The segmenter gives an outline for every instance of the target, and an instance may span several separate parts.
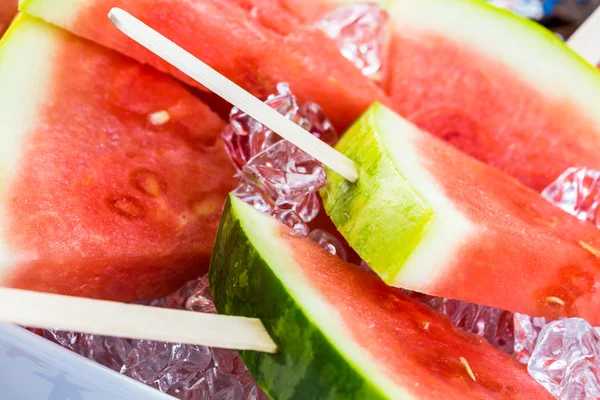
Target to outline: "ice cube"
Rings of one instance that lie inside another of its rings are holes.
[[[322,165],[312,157],[289,142],[283,139],[234,107],[230,115],[230,123],[222,133],[230,158],[239,171],[237,177],[240,184],[232,193],[261,211],[277,217],[289,226],[304,234],[309,233],[306,223],[315,218],[321,208],[316,192],[326,184],[326,175]],[[278,83],[276,94],[269,96],[265,103],[269,105],[286,117],[329,144],[336,143],[338,135],[320,107],[315,103],[310,102],[300,105],[286,83]]]
[[[205,375],[208,386],[208,392],[211,399],[216,400],[236,400],[241,399],[243,391],[243,386],[235,377],[225,373],[220,369],[215,367],[209,370]]]
[[[546,324],[545,318],[530,317],[526,315],[518,313],[515,313],[513,318],[514,328],[514,352],[513,357],[518,361],[522,363],[527,364],[529,360],[537,342],[539,334],[542,329]]]
[[[280,141],[255,156],[243,167],[243,172],[256,180],[272,199],[282,200],[291,203],[301,200],[307,195],[315,192],[325,186],[327,179],[324,169],[318,161],[288,141]]]
[[[309,231],[309,228],[299,215],[295,211],[291,210],[276,210],[271,214],[277,218],[286,225],[293,229],[297,233],[304,236],[308,235]]]
[[[593,222],[596,226],[600,228],[600,211],[597,206],[600,200],[600,171],[586,168],[571,167],[567,170],[542,192],[542,196],[550,202],[565,211],[575,216],[581,220]]]
[[[239,174],[238,178],[240,182],[239,186],[232,192],[232,194],[264,213],[269,213],[275,206],[274,200],[261,188],[251,181]]]
[[[587,399],[595,399],[600,398],[600,337],[589,323],[579,318],[570,318],[552,322],[546,325],[540,332],[537,344],[528,363],[528,370],[531,376],[556,397],[564,400]]]
[[[199,312],[210,313],[216,313],[216,309],[211,297],[208,276],[206,275],[198,280],[196,285],[187,298],[184,303],[184,307],[186,310]]]
[[[279,141],[282,138],[234,106],[229,115],[229,125],[223,130],[222,135],[228,153],[235,166],[241,170],[246,163],[253,157]],[[288,83],[282,82],[276,85],[276,93],[269,96],[264,103],[276,110],[290,120],[294,122],[329,144],[336,143],[338,135],[320,107],[315,103],[310,102],[300,105],[290,89]]]
[[[97,335],[85,334],[52,330],[42,330],[41,334],[45,337],[64,347],[116,371],[120,371],[121,368],[132,347],[131,340],[122,338],[106,337]]]
[[[308,237],[312,239],[331,254],[336,255],[345,261],[347,259],[347,255],[343,245],[336,237],[329,233],[320,229],[316,229],[311,231]]]
[[[495,308],[483,306],[466,302],[431,296],[415,292],[410,292],[409,295],[426,304],[441,313],[449,317],[454,325],[461,328],[466,331],[476,334],[485,338],[494,346],[510,354],[513,352],[514,341],[513,330],[513,321],[511,312]]]
[[[351,61],[364,75],[376,80],[382,79],[383,61],[386,57],[388,42],[389,18],[387,12],[374,3],[356,3],[337,8],[320,19],[317,24],[334,42],[344,57]]]

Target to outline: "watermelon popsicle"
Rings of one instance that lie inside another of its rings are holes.
[[[244,361],[261,386],[273,399],[384,399],[407,400],[412,399],[550,399],[550,395],[527,375],[523,366],[475,335],[465,333],[452,326],[449,320],[397,290],[386,285],[373,274],[341,260],[277,221],[230,195],[225,208],[211,263],[210,276],[212,292],[217,308],[221,313],[261,318],[280,348],[280,353],[275,355],[253,352],[241,352]]]
[[[88,297],[127,301],[152,298],[170,293],[185,282],[206,270],[224,198],[234,186],[233,172],[218,136],[225,123],[185,88],[168,76],[85,40],[81,39],[30,16],[20,15],[1,42],[0,89],[5,103],[0,112],[4,128],[0,162],[3,182],[1,199],[2,221],[0,283],[7,286]]]
[[[536,193],[496,170],[476,161],[410,124],[384,106],[374,105],[343,135],[336,148],[357,162],[360,178],[355,185],[330,172],[327,186],[322,192],[325,210],[352,247],[388,284],[437,296],[446,297],[523,313],[528,315],[549,317],[580,316],[595,324],[599,323],[600,294],[596,290],[600,277],[600,232],[593,225],[576,219],[553,206]]]

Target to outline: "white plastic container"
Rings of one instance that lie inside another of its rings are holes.
[[[173,400],[173,398],[113,371],[61,347],[24,329],[12,325],[0,324],[0,400],[132,400],[136,399],[153,400]]]

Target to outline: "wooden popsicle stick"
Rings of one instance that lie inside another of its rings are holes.
[[[600,6],[578,29],[567,41],[567,45],[594,66],[600,65]]]
[[[354,162],[276,111],[240,87],[182,48],[130,14],[118,8],[113,8],[108,14],[110,19],[116,27],[129,37],[174,66],[196,81],[204,86],[298,147],[348,180],[354,183],[358,178],[358,173]]]
[[[35,328],[54,329],[127,338],[191,344],[239,350],[253,350],[272,353],[277,352],[277,346],[270,337],[259,319],[194,312],[82,298],[7,288],[0,288],[0,322],[12,323]]]

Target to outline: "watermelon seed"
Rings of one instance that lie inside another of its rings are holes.
[[[148,118],[148,119],[152,125],[158,126],[163,125],[169,121],[170,119],[170,115],[166,110],[162,110],[150,114]]]
[[[476,382],[476,378],[467,360],[463,357],[459,357],[461,363],[465,368],[468,374],[471,378],[472,380]]]
[[[565,302],[560,298],[555,296],[549,296],[547,297],[546,298],[546,302],[551,303],[557,304],[561,306],[565,306]]]
[[[115,211],[122,216],[134,219],[139,218],[144,216],[144,208],[138,200],[133,197],[127,196],[117,198],[110,201]]]
[[[580,241],[579,243],[582,248],[583,248],[592,254],[597,258],[600,258],[600,251],[589,244],[583,241]]]
[[[212,213],[218,210],[221,206],[221,200],[216,198],[209,198],[202,201],[198,201],[193,203],[192,208],[193,212],[199,217],[203,217]]]
[[[132,172],[131,177],[132,182],[135,187],[144,193],[153,197],[158,197],[161,192],[161,183],[159,179],[155,173],[147,169],[140,169]]]

